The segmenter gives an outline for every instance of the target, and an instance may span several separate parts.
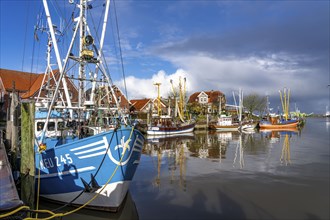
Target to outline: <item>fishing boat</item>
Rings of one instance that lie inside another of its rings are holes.
[[[243,122],[240,127],[239,130],[246,133],[251,133],[255,132],[255,130],[258,124],[258,122],[250,121],[245,121],[247,122]]]
[[[191,121],[185,122],[174,122],[172,117],[168,116],[161,116],[156,118],[154,118],[154,125],[148,126],[147,133],[149,135],[163,135],[167,136],[174,135],[191,132],[194,130],[195,124],[194,122],[189,122]]]
[[[173,82],[171,79],[172,89],[175,99],[175,112],[173,116],[169,113],[166,116],[161,113],[160,94],[160,90],[159,88],[161,84],[159,83],[154,83],[157,87],[158,91],[157,104],[157,114],[153,115],[152,119],[147,128],[146,134],[151,135],[164,135],[168,136],[191,132],[195,129],[195,120],[191,119],[185,119],[183,115],[184,113],[185,91],[185,83],[182,88],[181,78],[180,76],[179,83],[179,94],[177,94],[173,86]],[[177,98],[179,95],[179,101]],[[186,81],[184,77],[184,82]],[[171,111],[169,108],[170,113]],[[170,104],[169,107],[170,108]]]
[[[243,103],[243,93],[241,89],[239,91],[239,105],[237,110],[238,120],[235,122],[233,122],[233,117],[230,115],[223,114],[222,111],[221,102],[219,102],[219,114],[216,121],[209,124],[209,129],[213,130],[224,131],[238,131],[244,129],[242,128],[247,129],[251,127],[248,123],[244,123],[244,127],[241,125],[243,125],[242,121]],[[233,96],[236,104],[236,100],[233,92]]]
[[[282,118],[278,115],[269,115],[269,119],[260,121],[259,124],[260,129],[285,129],[296,128],[298,125],[299,121],[297,120],[293,120],[287,119],[289,120],[281,119]]]
[[[238,123],[234,123],[232,117],[233,116],[221,114],[217,119],[216,123],[210,123],[209,125],[209,129],[213,130],[224,131],[238,131],[240,127],[240,124]]]
[[[279,91],[282,105],[283,112],[283,116],[272,113],[268,114],[268,116],[266,120],[260,120],[259,125],[260,129],[282,129],[297,128],[299,124],[299,120],[297,119],[293,119],[289,118],[289,104],[290,90],[285,88],[284,87],[283,92]]]
[[[117,211],[124,200],[139,163],[144,142],[144,138],[141,132],[129,120],[122,107],[118,104],[118,100],[106,66],[105,56],[102,49],[104,42],[110,3],[110,0],[105,1],[104,8],[103,24],[101,33],[96,33],[97,28],[90,28],[88,21],[92,8],[91,1],[83,0],[76,4],[71,0],[73,11],[79,9],[78,17],[72,19],[73,29],[67,28],[66,30],[74,30],[69,46],[64,51],[64,59],[58,46],[59,38],[66,34],[55,28],[57,27],[53,23],[47,0],[42,0],[47,20],[47,27],[36,25],[36,31],[41,30],[48,33],[47,66],[35,104],[35,146],[36,182],[37,195],[44,198],[66,204],[100,210]],[[51,70],[51,55],[55,51],[57,71]],[[115,100],[116,105],[112,106],[103,99],[96,99],[100,96]],[[78,91],[77,98],[73,92],[76,87]],[[94,40],[97,36],[98,42]],[[76,52],[75,48],[79,48]]]

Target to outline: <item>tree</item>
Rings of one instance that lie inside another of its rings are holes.
[[[253,112],[257,111],[258,112],[260,116],[264,114],[267,104],[267,102],[266,97],[263,97],[256,93],[252,93],[244,97],[243,104],[244,108],[246,108],[248,112],[248,118],[252,118],[252,116]]]

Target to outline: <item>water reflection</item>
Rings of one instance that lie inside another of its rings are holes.
[[[301,131],[297,129],[287,129],[285,130],[262,130],[261,133],[263,135],[270,140],[270,143],[273,144],[280,143],[282,138],[283,138],[281,154],[279,159],[281,164],[287,165],[291,164],[291,157],[290,142],[293,136],[296,135],[300,135],[300,133]]]
[[[143,153],[151,156],[157,170],[157,174],[152,184],[156,187],[161,187],[161,179],[162,165],[169,173],[169,180],[170,184],[178,184],[179,188],[185,191],[186,189],[186,178],[185,180],[186,172],[186,155],[188,152],[188,143],[192,142],[195,138],[193,132],[181,135],[173,136],[148,137]]]
[[[243,168],[244,166],[244,153],[242,141],[242,135],[240,135],[238,140],[234,158],[233,165],[235,167],[237,156],[237,154],[239,158],[239,162],[240,168]]]
[[[179,185],[183,190],[185,186],[186,161],[188,157],[196,158],[219,163],[223,168],[246,169],[267,169],[266,166],[288,165],[292,163],[291,156],[291,151],[290,144],[292,137],[300,135],[300,130],[264,130],[251,133],[243,133],[232,131],[223,132],[219,131],[207,131],[203,130],[185,135],[167,137],[149,138],[143,153],[151,156],[155,164],[157,171],[157,175],[153,183],[154,185],[159,187],[161,183],[161,173],[164,169],[170,173],[170,182],[174,183],[177,175]]]
[[[194,131],[193,137],[175,137],[149,140],[145,147],[132,191],[137,203],[140,218],[144,220],[151,219],[280,219],[305,219],[311,216],[315,219],[329,219],[328,209],[329,201],[329,147],[328,135],[325,131],[324,122],[319,119],[307,123],[302,131],[259,131],[249,134],[236,132],[204,131]],[[290,212],[285,212],[289,206]]]
[[[326,122],[326,131],[329,132],[330,128],[330,117],[326,117],[325,121],[326,120],[325,124]]]
[[[280,159],[281,163],[285,163],[283,164],[287,165],[291,163],[290,158],[290,146],[289,135],[287,134],[285,134],[285,138],[283,144],[281,157]]]

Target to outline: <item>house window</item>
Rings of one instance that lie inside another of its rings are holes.
[[[207,103],[207,97],[200,97],[199,100],[200,103],[203,104]]]
[[[72,99],[73,95],[73,94],[70,90],[69,92],[69,98]]]
[[[121,96],[119,96],[118,99],[118,103],[121,103]]]

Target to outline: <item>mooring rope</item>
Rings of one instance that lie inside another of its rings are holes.
[[[104,185],[99,192],[94,195],[91,199],[81,206],[68,212],[62,213],[56,213],[49,210],[31,210],[29,206],[22,206],[10,212],[0,215],[0,219],[1,218],[7,217],[14,214],[23,209],[27,209],[27,212],[42,213],[46,213],[51,215],[51,216],[44,218],[37,218],[36,214],[36,218],[28,217],[24,220],[41,219],[46,220],[51,219],[57,217],[63,217],[74,213],[80,210],[85,207],[97,198],[105,188],[110,181],[111,181],[118,169],[124,157],[127,147],[131,140],[132,135],[134,130],[134,126],[133,124],[130,134],[129,138],[128,138],[123,147],[123,151],[120,160],[112,174]]]

